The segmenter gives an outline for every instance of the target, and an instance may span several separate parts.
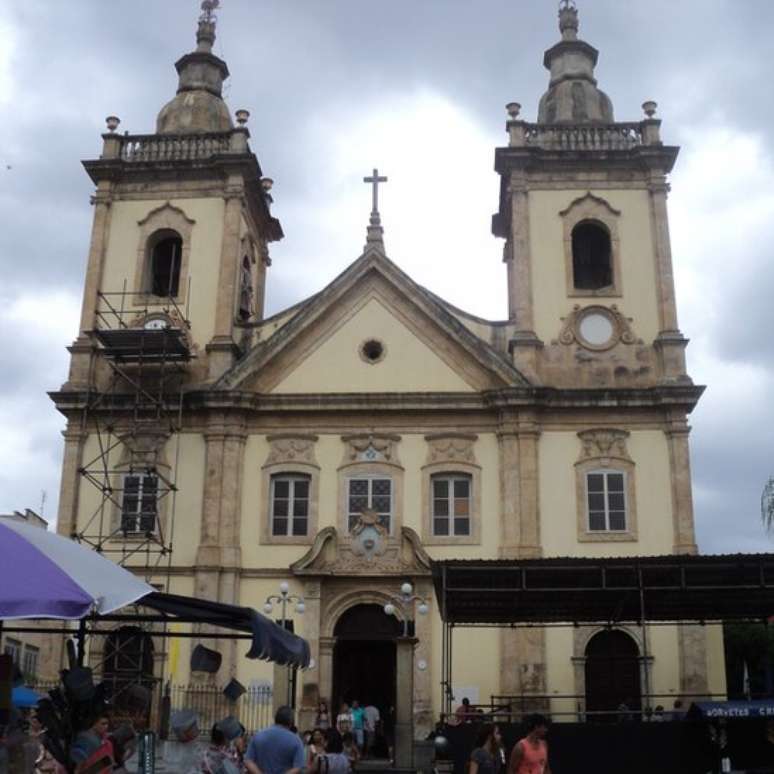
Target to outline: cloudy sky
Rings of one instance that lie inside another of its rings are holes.
[[[494,146],[505,144],[505,103],[519,100],[526,120],[533,120],[548,77],[542,66],[543,51],[558,40],[555,1],[548,0],[223,0],[215,52],[227,60],[232,74],[225,93],[230,107],[251,110],[252,145],[266,173],[276,179],[274,212],[282,221],[287,238],[273,248],[267,312],[272,313],[319,289],[359,255],[371,199],[361,179],[374,165],[391,177],[381,199],[388,254],[415,279],[462,308],[493,319],[506,317],[505,271],[500,261],[502,243],[489,235],[489,220],[497,205],[498,180],[492,169]],[[774,111],[769,74],[774,5],[766,0],[580,0],[581,36],[601,50],[598,80],[614,101],[617,120],[639,120],[644,99],[658,100],[665,141],[683,146],[672,180],[671,218],[681,329],[690,338],[689,367],[694,380],[709,387],[692,419],[694,484],[699,542],[705,552],[773,550],[772,541],[759,525],[760,493],[774,467],[774,274]],[[130,133],[152,132],[158,109],[175,94],[175,58],[193,48],[197,0],[135,0],[129,4],[99,0],[0,0],[0,367],[0,512],[39,506],[45,491],[45,516],[54,517],[58,490],[62,423],[45,394],[66,379],[67,345],[75,336],[91,219],[90,184],[78,161],[99,156],[105,115],[116,114]]]

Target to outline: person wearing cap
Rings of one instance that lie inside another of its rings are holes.
[[[305,765],[303,744],[299,736],[291,731],[294,720],[293,710],[287,706],[282,706],[276,712],[274,725],[254,735],[250,742],[245,758],[246,769],[251,774],[299,774]]]
[[[244,771],[244,756],[246,749],[246,741],[245,739],[246,729],[236,717],[232,716],[228,716],[220,721],[216,724],[219,729],[224,735],[226,740],[228,757],[237,765],[239,772]]]
[[[191,774],[200,770],[199,766],[204,746],[199,741],[198,715],[192,710],[184,709],[172,713],[170,720],[170,726],[174,739],[166,743],[164,761],[166,769],[177,774]]]

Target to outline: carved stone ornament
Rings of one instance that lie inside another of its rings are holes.
[[[315,447],[318,437],[314,435],[282,434],[267,437],[270,447],[270,451],[264,466],[287,463],[302,463],[319,467],[315,455]]]
[[[372,510],[366,510],[359,516],[356,524],[351,532],[351,549],[354,555],[371,560],[384,554],[389,538],[388,532],[379,521],[379,514]]]
[[[383,462],[395,464],[399,464],[397,460],[395,446],[400,440],[399,436],[380,434],[365,434],[341,437],[347,446],[346,457],[346,463],[359,462]]]
[[[430,575],[430,560],[415,531],[407,527],[402,527],[399,536],[389,536],[378,522],[378,514],[364,511],[351,535],[341,536],[334,527],[326,527],[318,533],[310,550],[299,560],[291,565],[292,572],[297,575],[313,576],[330,575],[338,577],[355,576],[387,576]]]
[[[595,459],[615,459],[631,461],[626,442],[630,433],[624,430],[604,428],[598,428],[578,432],[582,444],[580,462]]]
[[[477,436],[473,434],[448,434],[429,435],[425,437],[428,444],[428,451],[426,465],[446,462],[458,462],[470,464],[476,464],[474,446]]]
[[[553,342],[565,345],[577,344],[587,349],[599,351],[608,350],[620,343],[630,345],[643,343],[634,333],[631,328],[632,318],[627,318],[618,309],[614,303],[609,307],[598,305],[582,307],[576,304],[568,317],[561,318],[563,324],[558,339]]]

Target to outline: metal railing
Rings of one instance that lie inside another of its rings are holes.
[[[261,686],[250,688],[234,702],[225,696],[221,688],[214,686],[188,685],[172,685],[168,690],[170,712],[183,709],[195,710],[199,717],[199,726],[203,733],[208,732],[212,725],[228,716],[235,716],[250,734],[271,725],[273,719],[272,692],[271,686]]]

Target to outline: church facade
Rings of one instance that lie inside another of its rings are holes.
[[[691,489],[688,416],[702,393],[685,372],[685,339],[678,328],[667,213],[668,178],[679,149],[662,143],[655,103],[645,103],[643,120],[618,123],[593,74],[599,52],[578,38],[578,12],[567,3],[560,12],[561,40],[544,54],[551,79],[535,124],[522,120],[519,104],[508,105],[508,143],[494,152],[501,193],[491,229],[504,242],[509,318],[494,323],[463,312],[414,282],[387,256],[376,195],[362,255],[316,295],[268,318],[263,313],[270,244],[284,235],[271,210],[270,187],[250,146],[247,111],[232,116],[221,96],[228,65],[212,53],[216,23],[206,12],[199,24],[196,50],[178,60],[179,93],[160,111],[153,135],[119,134],[111,117],[101,156],[84,164],[95,186],[93,224],[80,325],[67,382],[51,397],[67,419],[58,529],[96,547],[168,591],[261,609],[282,582],[304,602],[302,614],[289,607],[295,630],[309,641],[316,666],[300,675],[302,703],[353,698],[390,705],[395,676],[393,630],[382,609],[407,581],[430,608],[416,619],[415,718],[423,730],[441,710],[441,625],[430,582],[430,559],[646,555],[696,552]],[[718,629],[668,626],[616,631],[571,626],[556,629],[462,631],[455,636],[454,695],[485,703],[493,696],[533,696],[557,714],[601,705],[590,660],[601,650],[614,660],[620,646],[637,669],[625,678],[634,703],[645,695],[724,694],[723,642]],[[221,640],[224,661],[214,680],[273,681],[271,667],[244,659],[245,646]],[[154,676],[181,683],[190,681],[187,657],[172,658],[160,640],[154,653]]]

